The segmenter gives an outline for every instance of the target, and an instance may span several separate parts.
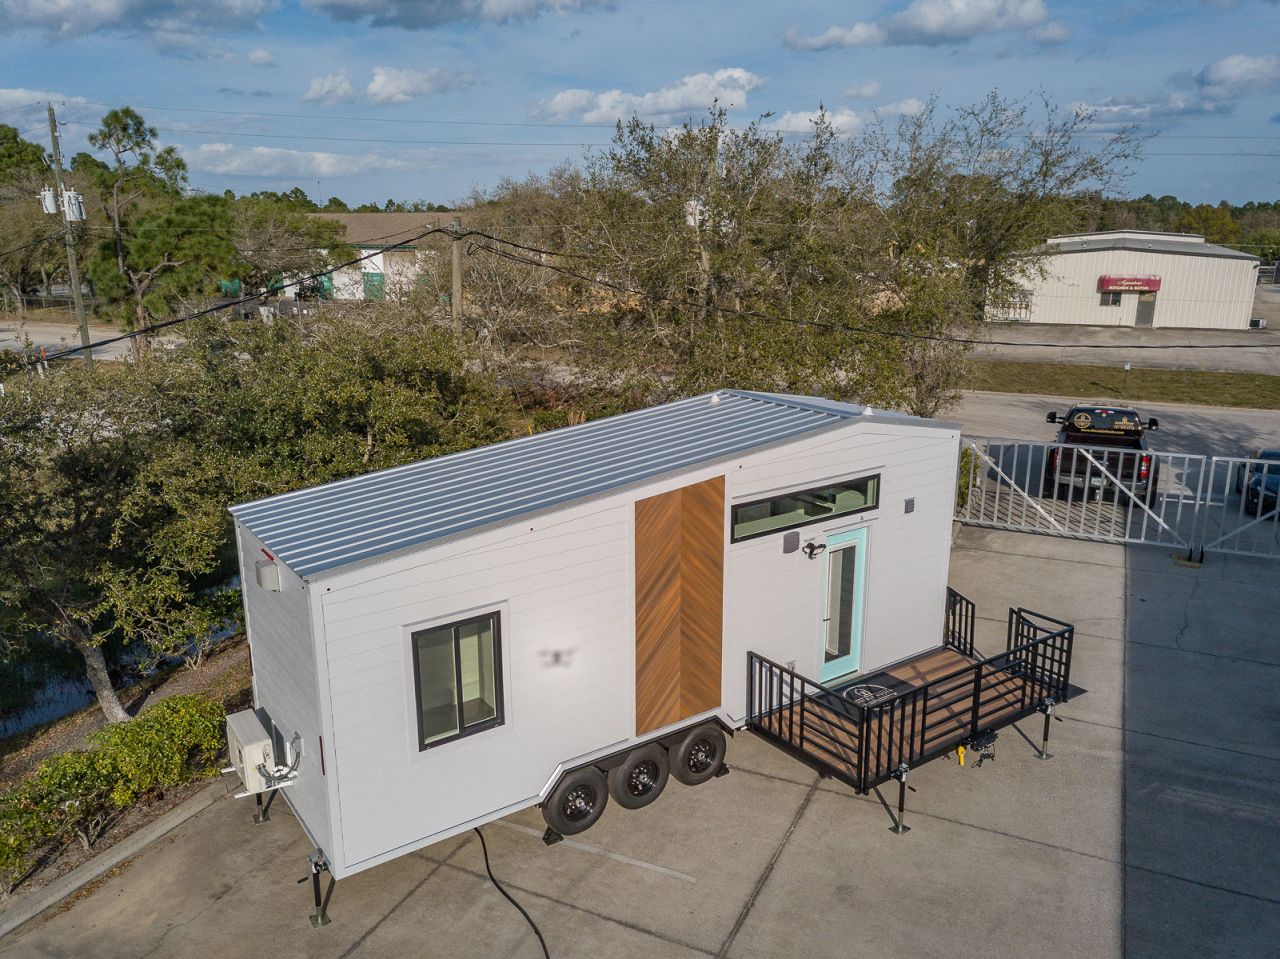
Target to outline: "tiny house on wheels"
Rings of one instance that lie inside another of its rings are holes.
[[[725,773],[725,734],[747,728],[860,792],[906,773],[910,767],[1065,698],[1071,627],[1021,610],[1011,611],[1008,649],[986,660],[974,650],[972,605],[946,586],[961,431],[958,426],[816,398],[725,390],[235,506],[256,707],[228,720],[233,763],[260,804],[282,792],[317,850],[311,861],[318,922],[325,922],[318,873],[341,878],[535,804],[543,810],[549,842],[590,827],[609,803],[633,810],[657,799],[670,778],[695,786]]]

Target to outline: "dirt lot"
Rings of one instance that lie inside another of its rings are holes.
[[[532,809],[485,828],[495,871],[540,924],[553,956],[876,957],[1212,957],[1269,955],[1280,930],[1280,720],[1273,704],[1280,650],[1266,625],[1280,622],[1275,561],[1216,559],[1198,570],[1178,566],[1160,549],[1093,544],[1019,534],[965,530],[952,556],[952,584],[979,604],[981,648],[1002,648],[1005,607],[1021,604],[1077,623],[1073,683],[1080,688],[1053,727],[1050,761],[1036,759],[1037,720],[1000,734],[996,761],[977,768],[940,760],[912,772],[907,836],[890,832],[892,791],[859,798],[746,733],[731,746],[732,775],[695,789],[673,785],[657,804],[637,814],[611,809],[600,824],[574,841],[543,847],[540,815]],[[522,919],[489,884],[474,834],[440,844],[344,880],[333,894],[331,925],[315,931],[308,926],[307,840],[281,803],[269,825],[252,826],[249,802],[221,799],[71,907],[25,926],[0,945],[0,957],[116,957],[218,955],[228,957],[534,957],[540,949]]]

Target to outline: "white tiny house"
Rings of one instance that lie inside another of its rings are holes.
[[[608,794],[630,809],[656,798],[668,774],[691,784],[712,777],[723,764],[723,736],[746,722],[748,651],[828,684],[871,673],[941,645],[960,431],[957,426],[821,399],[726,390],[235,506],[257,715],[277,739],[277,756],[298,747],[285,796],[333,877],[340,878],[538,803],[556,833],[577,832],[596,820]]]

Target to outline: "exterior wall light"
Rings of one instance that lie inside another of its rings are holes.
[[[825,543],[808,542],[804,546],[802,550],[808,558],[812,560],[825,551],[827,547]]]

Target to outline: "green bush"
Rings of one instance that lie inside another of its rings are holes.
[[[199,777],[216,774],[224,743],[222,705],[190,694],[161,701],[133,720],[103,729],[92,737],[92,748],[59,755],[43,761],[28,779],[0,797],[0,893],[6,893],[25,877],[41,853],[77,838],[86,849],[91,848],[117,815],[149,791],[172,787]]]
[[[159,702],[133,721],[108,727],[94,735],[97,748],[111,757],[115,774],[111,798],[116,807],[125,808],[150,789],[172,787],[193,778],[216,772],[216,759],[224,745],[223,723],[225,715],[221,706],[198,696],[189,695],[173,697]]]

